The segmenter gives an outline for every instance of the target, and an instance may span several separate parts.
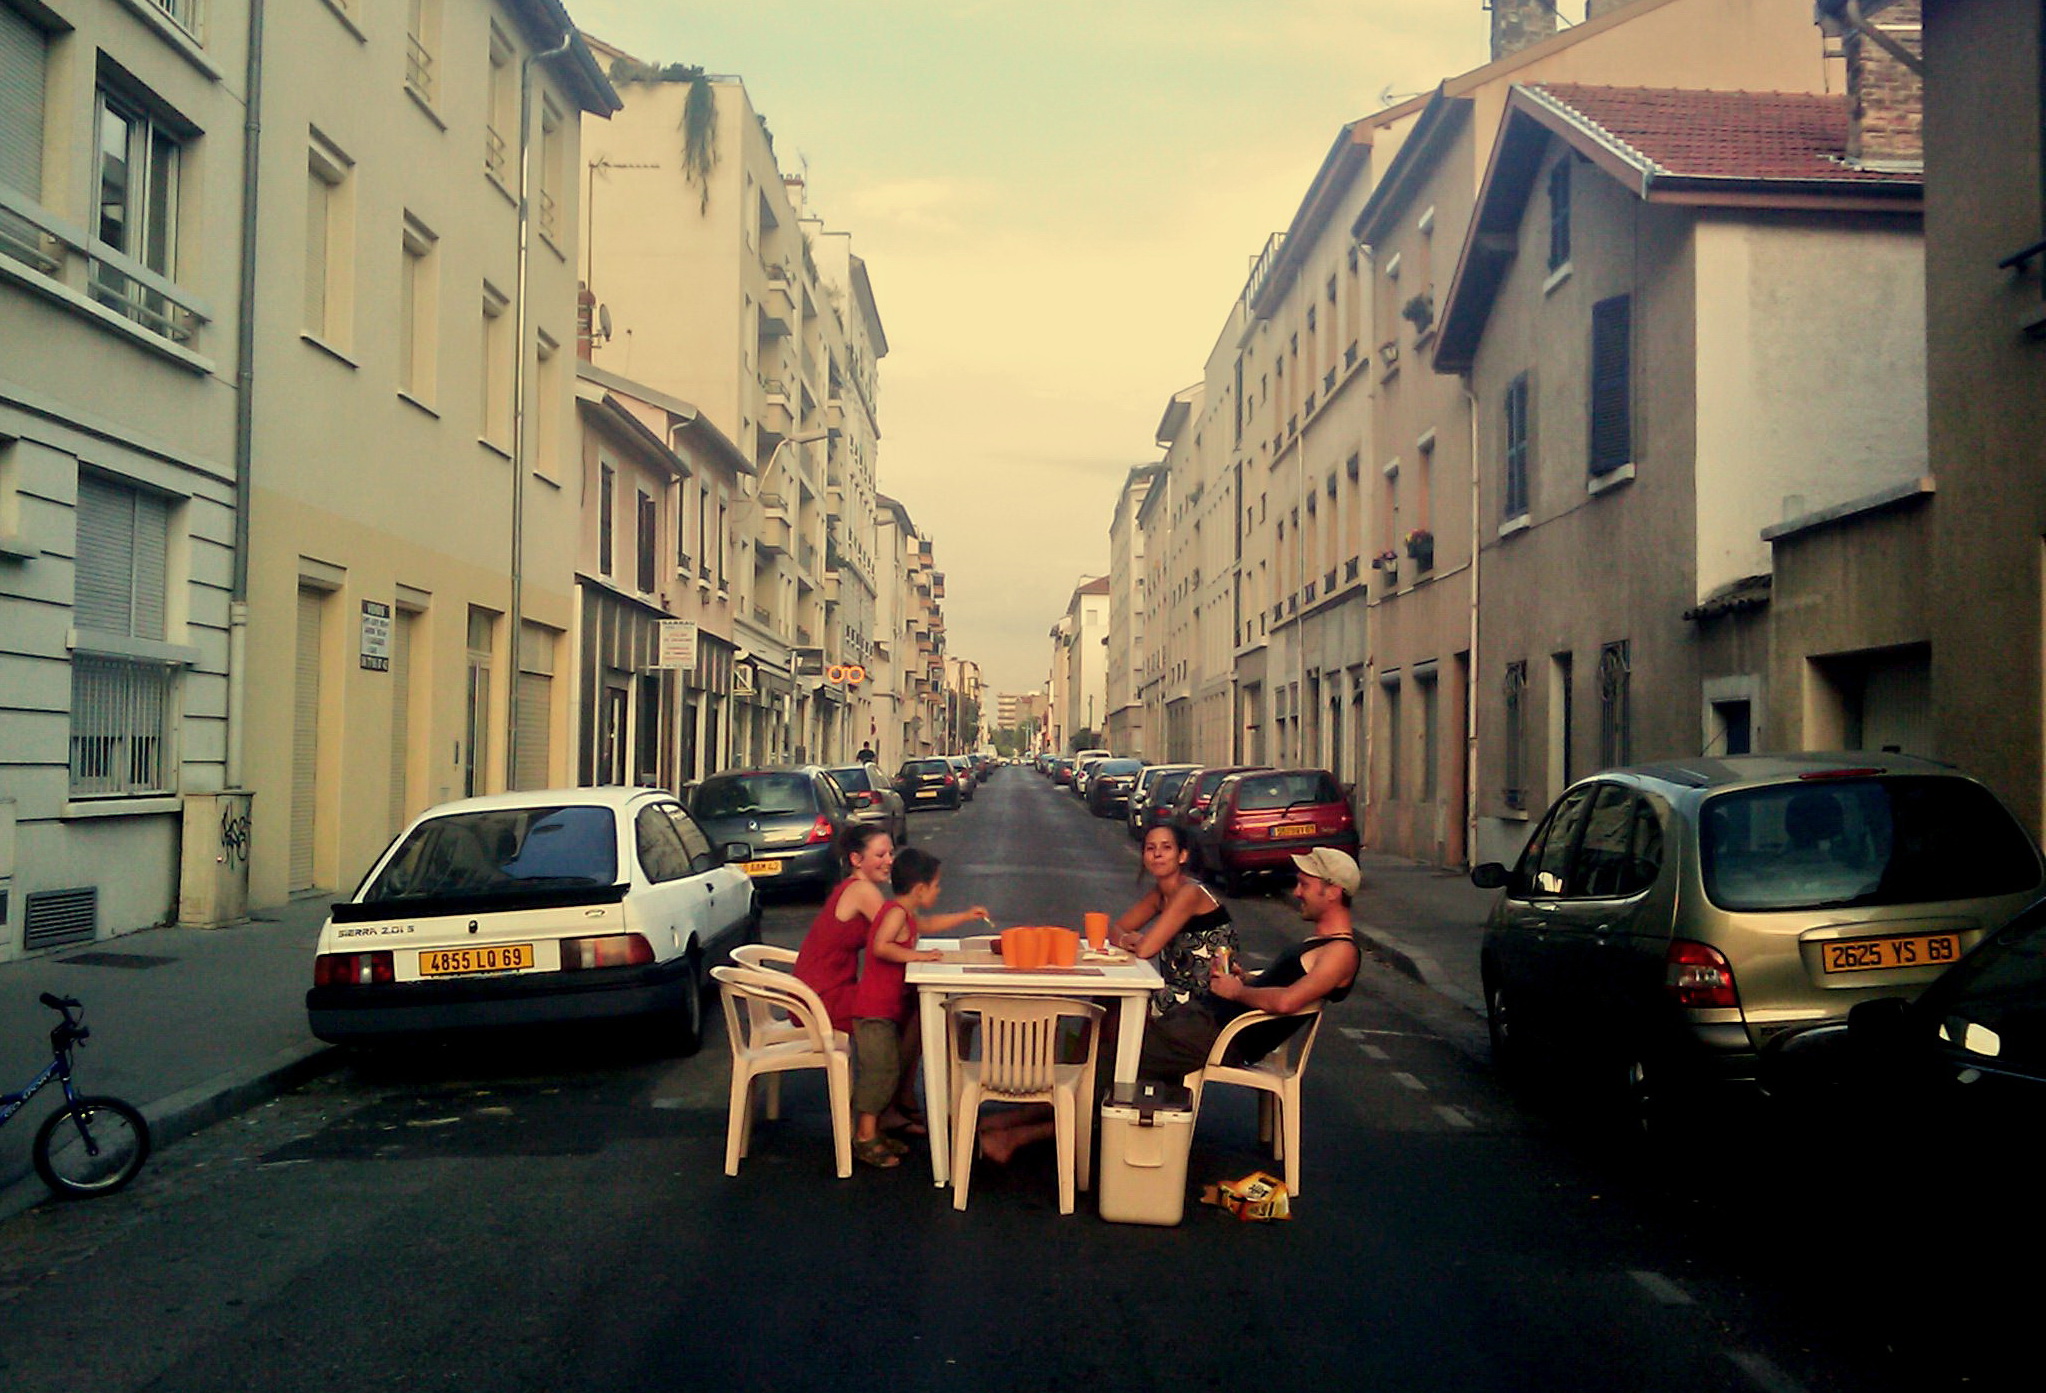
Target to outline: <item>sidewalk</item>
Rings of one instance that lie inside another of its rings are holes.
[[[1364,883],[1352,906],[1357,928],[1409,975],[1476,1014],[1484,1012],[1479,964],[1484,921],[1498,892],[1474,888],[1464,871],[1437,867],[1366,851],[1359,856]]]
[[[92,1036],[75,1054],[76,1080],[83,1092],[115,1095],[143,1109],[159,1147],[273,1095],[326,1067],[333,1053],[308,1034],[303,999],[310,982],[313,946],[332,897],[322,896],[259,912],[262,917],[241,927],[220,930],[152,929],[27,960],[0,964],[0,1092],[19,1088],[49,1063],[48,1031],[58,1018],[37,1000],[43,991],[82,1000]],[[55,1082],[0,1131],[0,1220],[41,1201],[47,1193],[30,1165],[30,1142],[59,1094]]]

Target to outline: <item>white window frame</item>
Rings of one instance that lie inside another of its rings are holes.
[[[403,217],[399,323],[398,390],[421,405],[431,408],[436,398],[438,346],[438,236],[409,211]]]

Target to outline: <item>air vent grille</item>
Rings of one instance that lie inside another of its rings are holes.
[[[91,941],[97,936],[97,887],[33,892],[26,895],[26,914],[24,947],[31,950]]]

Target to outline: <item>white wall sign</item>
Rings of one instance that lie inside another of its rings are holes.
[[[364,599],[361,603],[361,625],[359,651],[360,667],[365,670],[388,672],[390,668],[392,622],[393,611],[390,604]]]
[[[662,620],[659,624],[659,642],[657,666],[666,669],[694,670],[697,660],[698,626],[694,621]]]

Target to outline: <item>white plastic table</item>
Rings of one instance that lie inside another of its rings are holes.
[[[926,1113],[935,1185],[950,1184],[951,1117],[950,1047],[946,1037],[945,1002],[947,997],[973,995],[1055,996],[1084,999],[1118,997],[1120,1008],[1113,1082],[1135,1082],[1150,993],[1162,988],[1162,978],[1151,962],[1139,958],[1110,962],[1083,961],[1074,968],[1008,969],[993,952],[963,949],[957,940],[924,940],[918,946],[946,952],[945,961],[907,964],[905,981],[919,993]]]

